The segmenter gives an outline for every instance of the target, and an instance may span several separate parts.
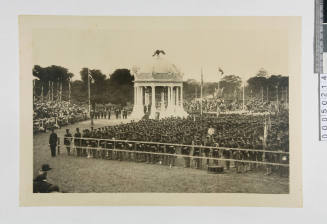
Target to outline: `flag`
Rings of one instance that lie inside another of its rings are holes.
[[[203,102],[203,70],[201,66],[201,103],[200,101],[201,105],[200,104],[201,107],[200,109],[201,113],[201,117],[203,113],[202,100]]]
[[[91,72],[88,68],[88,77],[90,82],[92,83],[96,82],[95,81],[91,74]]]
[[[218,70],[220,73],[221,78],[224,74],[224,72],[219,66]]]

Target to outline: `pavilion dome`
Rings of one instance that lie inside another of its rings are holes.
[[[158,55],[151,58],[153,59],[148,63],[141,67],[139,71],[135,75],[135,81],[153,81],[157,80],[164,81],[177,81],[181,82],[182,80],[182,74],[179,69],[176,65],[170,62],[164,57],[162,55]]]

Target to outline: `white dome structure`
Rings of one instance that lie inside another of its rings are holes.
[[[146,115],[148,115],[150,119],[159,119],[172,116],[183,117],[187,116],[187,114],[183,108],[183,76],[179,68],[175,64],[171,63],[159,54],[165,52],[157,50],[151,61],[147,64],[141,67],[139,71],[134,74],[134,106],[132,115],[135,119],[139,119]]]
[[[183,79],[182,75],[180,71],[175,64],[171,63],[167,60],[164,58],[160,56],[155,56],[151,61],[151,62],[143,66],[137,74],[135,74],[135,81],[143,81],[141,80],[148,81],[152,80],[171,81],[183,81]]]

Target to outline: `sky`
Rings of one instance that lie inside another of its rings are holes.
[[[290,33],[296,21],[290,17],[70,17],[52,18],[47,26],[33,28],[32,34],[33,64],[43,66],[58,65],[68,68],[74,75],[74,79],[80,79],[79,71],[84,67],[101,70],[104,74],[108,75],[118,68],[131,68],[135,66],[140,67],[151,62],[153,53],[157,48],[165,51],[167,60],[177,65],[184,75],[184,80],[191,79],[200,80],[201,67],[203,71],[204,81],[217,81],[218,67],[221,67],[226,75],[234,74],[246,79],[256,74],[260,68],[264,68],[271,74],[277,74],[288,75],[289,65],[289,42],[292,41]]]

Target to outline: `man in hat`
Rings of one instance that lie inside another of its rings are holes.
[[[111,113],[111,109],[109,108],[107,112],[108,121],[109,119],[110,121]]]
[[[71,145],[72,136],[70,132],[69,133],[69,129],[66,129],[66,134],[64,136],[64,143],[66,147],[67,151],[67,154],[70,155],[70,151],[71,147],[70,145]]]
[[[76,127],[76,133],[74,135],[74,144],[76,148],[77,154],[77,156],[81,156],[81,141],[80,137],[81,139],[81,134],[78,127],[77,129]]]
[[[56,148],[58,140],[58,136],[57,135],[54,131],[54,129],[52,129],[49,139],[49,143],[51,152],[51,156],[54,157],[56,156]]]
[[[33,180],[33,193],[46,193],[59,192],[59,187],[56,185],[51,184],[47,182],[47,172],[51,170],[50,166],[47,164],[43,164],[41,168],[41,170],[39,170],[39,173],[37,177]]]
[[[182,155],[185,155],[184,160],[184,168],[189,168],[190,166],[190,157],[189,157],[191,149],[190,146],[185,146],[187,145],[191,145],[191,139],[189,135],[186,135],[183,139],[183,145],[186,145],[182,147],[181,151]]]

